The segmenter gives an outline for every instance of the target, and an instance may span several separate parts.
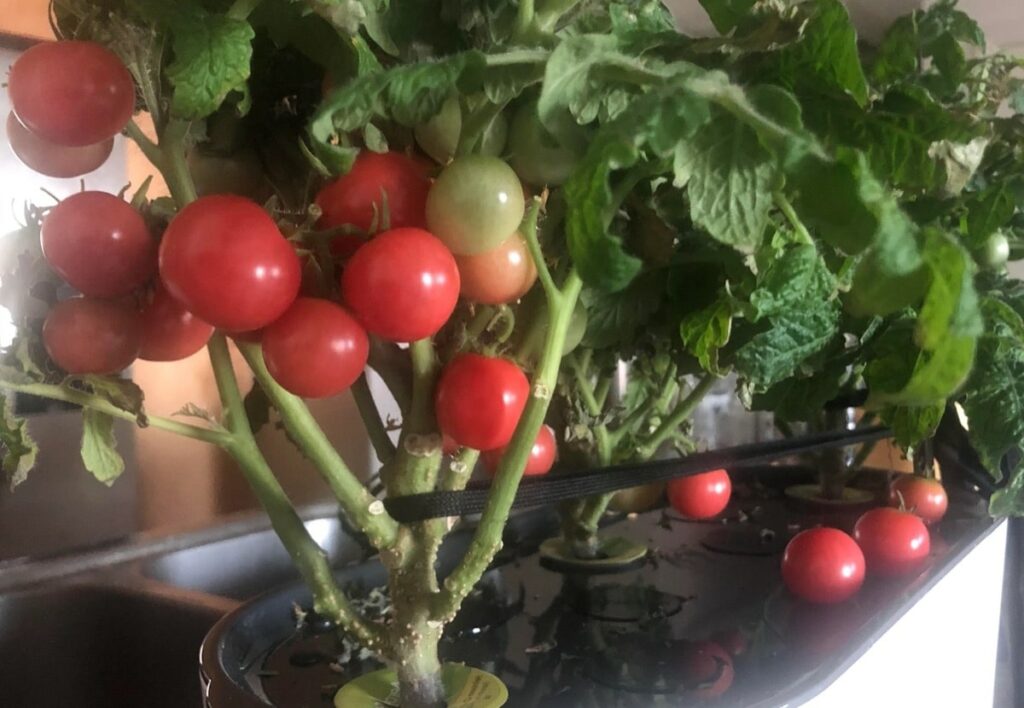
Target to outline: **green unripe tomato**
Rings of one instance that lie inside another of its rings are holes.
[[[472,155],[456,159],[443,170],[430,190],[426,206],[426,218],[429,230],[456,255],[470,255],[486,252],[498,247],[518,229],[526,211],[522,186],[512,168],[497,158],[480,155]]]
[[[541,288],[536,287],[524,298],[516,315],[517,321],[517,330],[525,333],[530,340],[524,343],[524,353],[527,359],[540,355],[548,329],[549,317],[545,296]],[[577,301],[569,322],[563,350],[563,356],[570,354],[579,346],[585,335],[587,327],[587,312],[581,301]]]
[[[984,245],[975,251],[975,258],[979,265],[987,269],[996,270],[1000,269],[1007,264],[1010,254],[1010,249],[1009,242],[1005,234],[1000,231],[997,231],[988,237]]]
[[[567,180],[580,157],[575,152],[558,144],[552,136],[545,130],[537,116],[536,103],[531,102],[522,106],[514,115],[509,132],[509,157],[510,163],[517,173],[526,183],[537,186],[559,186]]]
[[[479,153],[485,155],[496,157],[501,156],[504,150],[506,145],[509,127],[507,118],[502,114],[498,113],[485,130],[479,146]]]
[[[208,153],[197,148],[190,151],[187,157],[187,163],[194,182],[197,194],[203,196],[218,194],[232,194],[249,198],[255,201],[262,202],[272,194],[272,189],[263,172],[263,167],[256,153],[251,149],[246,149],[232,155],[223,155],[215,153]]]
[[[612,498],[609,506],[614,510],[625,513],[641,513],[649,510],[659,505],[663,501],[666,485],[663,481],[618,491]]]
[[[421,149],[434,160],[443,165],[448,163],[455,155],[462,129],[462,117],[458,97],[452,96],[445,101],[439,112],[427,121],[414,127],[414,136]]]

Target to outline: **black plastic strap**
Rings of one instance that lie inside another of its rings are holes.
[[[520,484],[512,508],[524,508],[548,505],[577,498],[607,493],[641,485],[694,475],[716,469],[731,469],[770,462],[778,459],[825,449],[871,442],[891,436],[891,431],[881,425],[858,430],[826,432],[773,441],[747,444],[689,455],[682,458],[616,466],[570,473],[555,473],[542,477],[525,478]],[[463,491],[439,491],[385,499],[384,504],[389,514],[401,524],[437,518],[475,514],[483,511],[489,494],[490,482],[474,482]]]

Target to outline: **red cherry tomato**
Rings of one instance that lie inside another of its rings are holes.
[[[341,284],[343,299],[368,331],[390,341],[409,342],[425,338],[437,332],[451,316],[457,302],[460,280],[454,257],[442,243],[428,232],[413,228],[401,228],[382,233],[361,247],[352,257],[343,270]]]
[[[297,296],[301,280],[301,265],[298,257],[271,217],[255,203],[242,197],[220,195],[201,198],[185,207],[173,218],[164,234],[159,253],[160,275],[169,292],[190,311],[213,326],[226,330],[240,332],[262,328],[282,315]]]
[[[735,675],[732,657],[717,642],[703,641],[686,646],[682,659],[682,676],[688,695],[701,699],[707,699],[721,696],[731,687]]]
[[[870,573],[882,576],[897,576],[919,570],[930,554],[930,535],[923,521],[914,514],[884,507],[865,512],[855,524],[853,536],[863,552]]]
[[[105,163],[113,150],[113,138],[91,145],[79,147],[64,147],[47,142],[24,127],[12,112],[8,116],[6,127],[8,138],[13,152],[21,162],[34,171],[47,176],[57,178],[72,178],[84,175],[95,170]]]
[[[60,368],[71,374],[114,374],[130,366],[139,352],[141,340],[140,316],[129,302],[101,300],[81,297],[63,301],[54,306],[45,320],[42,333],[44,345],[50,357]]]
[[[183,305],[172,297],[163,286],[158,285],[149,304],[141,312],[142,342],[139,358],[150,361],[177,361],[188,357],[202,349],[208,342],[213,332],[213,327],[186,310]]]
[[[148,282],[157,270],[157,247],[141,215],[120,198],[103,192],[87,191],[68,196],[47,214],[41,226],[41,243],[43,254],[49,264],[65,281],[85,295],[98,298],[116,298],[125,296]]]
[[[369,345],[365,330],[344,308],[327,300],[299,297],[284,315],[264,330],[262,338],[263,353],[268,370],[275,380],[290,392],[301,397],[318,398],[333,396],[349,388],[363,372],[367,361]]]
[[[461,295],[466,299],[485,304],[503,304],[517,300],[528,292],[536,280],[537,271],[524,238],[516,232],[495,249],[479,254],[456,256],[461,282]]]
[[[379,153],[365,151],[360,154],[349,172],[327,184],[317,195],[316,204],[323,210],[318,226],[324,230],[350,224],[365,232],[382,230],[385,202],[387,209],[390,229],[408,227],[425,228],[425,207],[430,185],[427,164],[397,152]]]
[[[922,518],[926,524],[937,523],[945,514],[948,507],[948,497],[943,486],[939,481],[907,474],[898,476],[891,484],[889,501],[890,505],[898,508],[902,505],[909,511]]]
[[[509,360],[473,354],[462,354],[453,359],[443,370],[436,390],[435,408],[439,425],[443,434],[450,436],[457,444],[477,450],[493,450],[509,443],[529,397],[529,382],[521,369]]]
[[[537,476],[547,474],[553,466],[556,457],[557,447],[553,430],[548,425],[543,425],[540,430],[529,454],[523,476]],[[482,458],[486,468],[494,476],[508,446],[497,449],[483,452]]]
[[[731,481],[727,472],[721,469],[705,473],[671,480],[667,489],[669,501],[673,508],[685,517],[692,519],[707,519],[715,516],[725,509],[731,496]]]
[[[120,132],[131,118],[135,103],[135,88],[131,75],[117,55],[97,43],[79,41],[62,41],[37,44],[22,53],[12,66],[8,80],[8,90],[15,113],[23,125],[40,138],[54,144],[72,147],[88,146],[108,140]]]
[[[811,602],[825,604],[842,602],[856,593],[863,583],[865,572],[865,559],[860,547],[849,535],[835,528],[815,528],[800,532],[787,544],[782,561],[782,577],[787,588],[800,598]]]

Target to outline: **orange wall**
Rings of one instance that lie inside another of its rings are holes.
[[[0,0],[0,33],[38,39],[53,38],[48,19],[48,0]]]

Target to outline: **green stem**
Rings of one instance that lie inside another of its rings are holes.
[[[125,132],[130,139],[137,144],[140,149],[149,162],[158,170],[163,170],[164,156],[157,144],[147,137],[134,120],[130,120],[125,128]]]
[[[256,379],[278,412],[290,437],[314,465],[329,485],[349,519],[364,532],[375,547],[381,549],[393,545],[397,532],[397,524],[385,511],[382,504],[371,495],[351,471],[328,439],[303,401],[282,388],[267,371],[259,345],[238,342],[239,349],[252,370]]]
[[[0,388],[15,392],[32,395],[73,404],[121,419],[137,423],[138,419],[134,413],[123,409],[98,396],[57,385],[37,383],[27,384],[15,384],[7,382],[0,382]],[[231,435],[227,431],[201,427],[185,423],[169,418],[158,416],[147,416],[148,426],[223,447],[231,442]]]
[[[611,386],[614,376],[606,376],[599,381],[594,391],[594,398],[597,405],[600,410],[604,410],[610,392]]]
[[[432,340],[428,338],[410,343],[409,350],[412,367],[412,397],[410,411],[404,422],[396,455],[392,463],[385,467],[382,474],[389,496],[400,496],[431,491],[435,488],[440,469],[441,453],[441,437],[437,431],[433,405],[434,391],[439,365]]]
[[[516,20],[513,28],[512,37],[513,41],[523,41],[529,36],[533,29],[534,25],[534,20],[535,4],[534,0],[519,0]]]
[[[528,247],[538,273],[538,277],[550,305],[553,300],[557,300],[561,295],[544,258],[537,234],[537,224],[542,203],[540,197],[534,197],[528,206],[522,226],[522,233],[527,242]]]
[[[408,354],[392,343],[383,341],[376,337],[371,336],[368,366],[378,374],[390,391],[403,415],[407,415],[411,405],[410,391],[412,390],[412,381],[411,368]]]
[[[228,416],[233,438],[227,449],[240,466],[258,500],[270,518],[274,530],[288,551],[314,596],[314,608],[359,639],[368,649],[385,656],[388,652],[381,628],[365,620],[349,603],[334,581],[326,555],[310,535],[258,448],[247,418],[225,339],[222,335],[215,335],[210,341],[208,348],[217,386]]]
[[[540,0],[536,12],[536,19],[535,24],[539,30],[546,32],[550,32],[555,29],[560,19],[577,5],[580,0]]]
[[[364,374],[358,378],[351,388],[352,395],[378,459],[385,464],[391,461],[395,453],[395,447],[383,423]]]
[[[677,406],[674,412],[664,420],[638,451],[641,459],[650,459],[660,447],[679,427],[692,413],[704,397],[717,381],[717,377],[711,374],[706,374],[686,397]]]
[[[469,448],[463,448],[455,457],[450,460],[448,467],[440,482],[440,490],[445,491],[459,491],[464,489],[470,478],[480,456],[480,451]]]
[[[190,123],[176,119],[169,121],[164,131],[160,136],[160,147],[162,155],[162,171],[172,196],[179,206],[184,206],[197,198],[195,187],[186,161],[185,140]]]
[[[532,394],[495,476],[487,503],[469,549],[457,567],[444,582],[444,588],[434,603],[433,618],[445,622],[453,618],[462,602],[490,564],[501,545],[502,531],[505,525],[531,449],[545,417],[557,380],[558,371],[571,316],[582,287],[582,282],[574,268],[567,278],[562,290],[548,295],[551,321],[539,365],[534,375],[531,388]],[[528,241],[537,239],[534,233],[526,236]]]
[[[434,390],[439,369],[439,365],[432,340],[428,338],[411,343],[409,349],[412,365],[412,410],[405,428],[413,433],[424,434],[436,432],[433,402]]]
[[[576,389],[580,395],[589,415],[595,417],[599,416],[602,410],[594,394],[594,390],[584,368],[584,365],[574,353],[567,357],[567,362],[572,373],[576,384]]]
[[[798,235],[801,241],[806,244],[813,244],[814,242],[809,232],[806,227],[800,219],[792,205],[781,190],[777,190],[773,195],[775,203],[785,216]]]

